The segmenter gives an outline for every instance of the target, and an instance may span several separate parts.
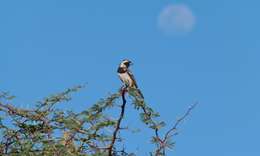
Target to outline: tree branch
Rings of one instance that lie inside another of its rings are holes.
[[[196,103],[190,106],[184,115],[177,120],[172,128],[166,132],[165,136],[163,141],[164,141],[169,137],[172,132],[176,130],[179,124],[188,116],[189,116],[190,112],[195,108],[198,103],[196,101]]]
[[[121,122],[124,116],[125,110],[126,101],[125,96],[126,90],[125,87],[122,91],[122,98],[123,104],[121,106],[121,110],[120,115],[117,121],[116,127],[113,133],[112,139],[111,143],[108,148],[108,152],[109,156],[113,156],[113,149],[115,142],[117,138],[117,135],[120,129]]]
[[[167,142],[172,135],[171,134],[175,131],[176,131],[178,127],[181,123],[183,121],[190,115],[191,111],[195,108],[198,103],[197,102],[195,103],[189,107],[187,111],[178,119],[177,120],[171,129],[168,130],[165,134],[162,140],[158,134],[158,130],[157,129],[155,130],[156,136],[155,136],[156,138],[159,142],[158,147],[155,152],[155,156],[161,156],[162,154],[165,155],[165,150],[167,146]],[[177,134],[176,132],[173,134]]]

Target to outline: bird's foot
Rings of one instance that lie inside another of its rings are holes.
[[[120,88],[120,92],[123,94],[128,91],[128,87],[127,86],[123,86]]]

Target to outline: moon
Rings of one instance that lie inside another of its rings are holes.
[[[158,28],[166,34],[171,35],[186,34],[192,31],[194,27],[196,19],[191,10],[187,5],[183,4],[171,4],[163,8],[163,9],[159,15],[158,20]]]

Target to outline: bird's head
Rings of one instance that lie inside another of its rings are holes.
[[[130,60],[126,59],[125,59],[120,63],[120,67],[124,67],[127,68],[131,65],[133,65],[133,64]]]

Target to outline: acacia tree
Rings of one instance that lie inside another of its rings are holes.
[[[135,156],[135,154],[127,151],[120,146],[122,138],[120,132],[127,129],[122,127],[122,121],[126,115],[125,111],[127,103],[132,103],[134,109],[138,111],[140,115],[140,121],[153,131],[154,135],[151,138],[151,143],[155,145],[149,154],[151,156],[166,156],[166,150],[174,147],[175,143],[172,137],[178,134],[177,128],[180,124],[190,113],[195,108],[196,104],[191,105],[185,113],[178,119],[175,122],[171,128],[162,135],[159,131],[165,126],[165,122],[158,120],[160,115],[147,105],[144,100],[139,95],[137,90],[133,88],[122,88],[116,93],[110,95],[106,98],[99,101],[89,108],[78,113],[57,109],[56,104],[63,102],[67,102],[71,100],[70,94],[79,90],[84,86],[76,86],[65,91],[45,98],[36,104],[34,108],[26,109],[15,107],[11,102],[14,97],[5,92],[1,92],[0,97],[0,155],[17,156],[105,156]],[[108,112],[112,109],[119,109],[118,117],[114,117]],[[127,92],[130,98],[126,98]]]

